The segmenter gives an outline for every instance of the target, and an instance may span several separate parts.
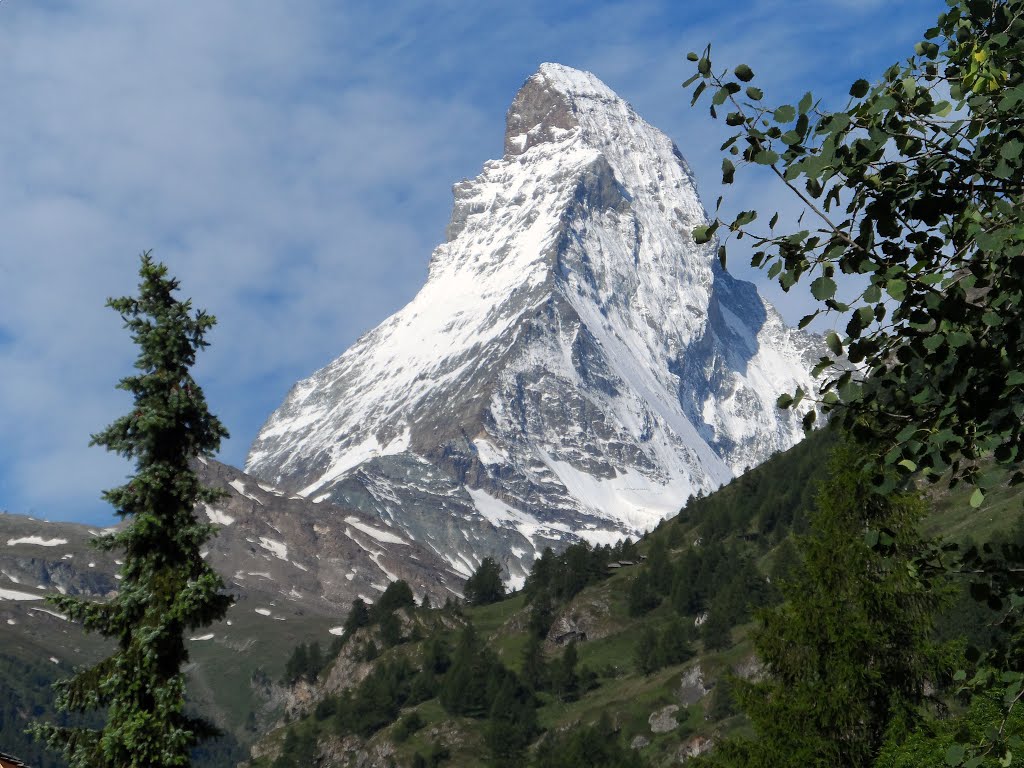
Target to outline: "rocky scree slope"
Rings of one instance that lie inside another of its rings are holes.
[[[283,609],[264,614],[309,614],[338,617],[346,614],[353,600],[361,596],[371,605],[392,580],[404,579],[420,599],[426,593],[441,603],[450,595],[461,596],[462,579],[433,552],[355,510],[318,505],[300,497],[288,495],[229,466],[210,460],[200,466],[201,481],[226,493],[225,498],[213,505],[200,505],[197,514],[220,527],[203,553],[240,601],[233,611],[249,603],[256,607],[277,604]],[[49,591],[105,597],[116,591],[120,561],[115,554],[96,551],[87,542],[101,531],[79,524],[46,522],[15,515],[0,515],[0,557],[0,612],[5,604],[38,602]]]
[[[498,555],[515,585],[544,546],[560,549],[578,537],[597,543],[647,530],[697,492],[707,492],[801,438],[800,413],[780,412],[774,404],[779,393],[809,387],[821,340],[790,329],[751,284],[736,280],[718,266],[714,244],[696,245],[690,231],[707,220],[690,171],[675,145],[592,74],[546,63],[522,87],[508,110],[504,157],[486,163],[480,176],[456,184],[447,240],[432,253],[427,282],[411,303],[364,336],[336,360],[296,385],[262,428],[249,453],[246,471],[295,495],[360,509],[437,552],[465,576],[487,555]]]
[[[392,579],[405,579],[419,599],[428,594],[435,603],[461,593],[462,579],[436,554],[359,512],[291,496],[235,469],[211,460],[199,466],[203,483],[224,490],[228,495],[212,506],[201,505],[197,514],[221,527],[205,554],[236,599],[225,620],[190,636],[190,697],[210,716],[245,744],[257,735],[244,727],[250,710],[272,719],[281,703],[271,683],[283,671],[288,652],[299,642],[318,641],[324,649],[340,634],[343,620],[357,596],[372,604]],[[100,552],[88,545],[102,531],[80,524],[42,521],[18,515],[0,514],[0,649],[59,666],[63,677],[76,665],[93,662],[108,652],[104,639],[83,632],[42,600],[47,593],[58,592],[106,598],[118,590],[120,554]]]

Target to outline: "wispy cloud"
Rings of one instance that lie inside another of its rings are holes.
[[[221,321],[197,371],[212,403],[234,433],[223,458],[239,464],[255,431],[293,382],[328,361],[411,297],[425,278],[430,250],[440,241],[450,208],[450,185],[501,152],[504,112],[518,86],[544,60],[591,69],[677,140],[700,178],[705,197],[717,196],[719,128],[688,108],[679,84],[690,73],[683,54],[712,39],[723,62],[747,60],[782,98],[798,98],[805,81],[826,90],[902,55],[934,14],[930,3],[905,2],[899,24],[870,25],[879,8],[868,4],[794,2],[783,13],[766,0],[728,4],[658,1],[489,4],[452,0],[429,3],[310,2],[139,3],[113,0],[84,4],[8,0],[0,5],[0,308],[0,508],[92,520],[106,514],[97,494],[124,476],[126,466],[86,442],[127,406],[114,381],[131,370],[133,350],[104,299],[134,290],[137,253],[150,247],[169,264],[197,305],[211,309]],[[755,200],[765,189],[758,181],[740,199]]]

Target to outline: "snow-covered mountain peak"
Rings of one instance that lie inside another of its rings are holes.
[[[580,128],[580,113],[625,103],[593,74],[557,64],[545,63],[524,84],[512,102],[506,117],[505,152],[506,156],[521,154],[537,144],[549,141],[557,141]]]
[[[556,64],[544,64],[520,89],[508,112],[504,157],[485,163],[480,176],[457,183],[447,237],[431,256],[428,280],[414,299],[324,369],[296,385],[253,442],[247,471],[306,497],[338,501],[368,511],[439,552],[465,573],[485,555],[499,554],[515,577],[545,544],[560,546],[580,536],[596,541],[641,531],[679,508],[689,493],[712,490],[741,469],[800,439],[798,418],[774,408],[779,392],[809,386],[815,340],[788,329],[750,284],[736,281],[718,267],[712,245],[696,245],[689,233],[706,218],[687,165],[669,137],[649,124],[595,76]]]

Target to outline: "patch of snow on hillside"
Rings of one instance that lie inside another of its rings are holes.
[[[43,600],[43,596],[38,594],[28,593],[7,589],[0,589],[0,600],[25,601]]]
[[[29,610],[47,614],[54,617],[65,621],[69,620],[67,616],[63,614],[50,610],[44,608],[34,607],[30,607]]]
[[[505,450],[497,448],[494,444],[487,440],[482,438],[477,438],[473,440],[473,444],[477,450],[477,454],[481,462],[486,465],[500,465],[509,461],[509,455]]]
[[[229,481],[229,485],[241,495],[262,505],[262,502],[256,497],[246,491],[245,483],[237,479]]]
[[[254,611],[259,614],[263,616],[270,616],[272,612],[268,609],[264,608],[255,608]]]
[[[235,522],[235,518],[220,510],[213,509],[208,505],[204,505],[206,514],[211,523],[225,526],[229,526]]]
[[[344,627],[339,626],[337,627],[331,627],[328,631],[331,635],[340,636],[344,634]]]
[[[370,434],[362,441],[350,446],[333,446],[334,462],[314,483],[299,491],[299,495],[306,497],[322,487],[340,478],[348,471],[354,467],[374,457],[390,455],[401,453],[409,448],[410,430],[406,428],[403,432],[385,445],[381,445],[375,434]]]
[[[288,549],[286,544],[273,539],[261,536],[259,539],[259,544],[262,548],[271,552],[276,558],[283,560],[287,560]]]
[[[592,529],[584,529],[576,532],[578,536],[586,541],[593,546],[614,545],[625,538],[622,532],[614,530]]]
[[[370,556],[373,561],[388,579],[390,583],[399,580],[399,576],[389,571],[380,561],[380,557],[385,553],[381,552],[373,552]]]
[[[209,633],[201,636],[189,637],[190,641],[203,641],[210,640],[214,638],[214,633]]]
[[[379,530],[361,521],[360,519],[353,516],[349,516],[344,519],[349,524],[380,542],[404,545],[408,545],[407,541],[398,536],[389,532]]]
[[[69,543],[67,539],[59,538],[47,539],[37,536],[29,536],[25,537],[15,538],[7,540],[7,545],[12,546],[20,544],[30,544],[47,547],[51,547]]]
[[[636,471],[620,471],[615,478],[595,477],[569,463],[545,456],[545,461],[572,496],[580,500],[595,514],[613,520],[622,521],[638,533],[648,531],[664,518],[677,512],[691,492],[691,485],[684,480],[665,485]]]

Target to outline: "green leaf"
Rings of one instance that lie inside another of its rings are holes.
[[[774,113],[774,118],[777,122],[784,123],[788,123],[795,119],[796,113],[795,108],[789,105],[784,105],[777,108]]]
[[[707,81],[701,81],[694,90],[691,100],[691,106],[695,105],[701,95],[707,87]]]
[[[784,393],[778,397],[777,402],[777,407],[781,409],[785,409],[791,406],[794,402],[794,398],[789,393]]]
[[[907,287],[906,281],[899,279],[892,279],[887,282],[885,286],[886,292],[894,299],[898,301],[902,301],[906,295]]]
[[[970,506],[973,508],[979,508],[984,501],[985,495],[981,488],[976,488],[970,498]]]
[[[803,115],[807,113],[813,104],[813,97],[811,92],[807,92],[801,99],[798,105],[798,110],[801,115]]]
[[[1020,157],[1021,154],[1024,149],[1024,144],[1017,140],[1011,139],[1000,148],[1000,156],[1007,160],[1014,160]]]
[[[733,183],[735,172],[735,165],[728,158],[724,158],[722,162],[722,184],[729,184]]]
[[[947,336],[947,341],[952,348],[959,348],[968,344],[973,340],[970,334],[960,331],[952,331]]]
[[[701,225],[694,228],[692,232],[693,239],[696,244],[705,244],[711,240],[710,225]]]
[[[688,61],[695,62],[699,61],[699,56],[696,52],[692,52],[692,51],[687,53],[686,57]]]
[[[841,355],[843,351],[841,340],[836,332],[831,331],[826,334],[826,343],[830,350],[836,355]]]
[[[817,310],[810,314],[803,316],[800,320],[798,324],[798,328],[801,329],[805,328],[808,325],[816,318],[820,311],[821,310]]]
[[[855,98],[862,98],[867,94],[871,84],[865,79],[859,79],[853,83],[850,89],[849,94]]]
[[[699,59],[697,67],[700,74],[704,76],[708,76],[711,71],[711,62],[707,57],[703,57]]]
[[[762,150],[753,157],[755,163],[763,165],[773,165],[779,161],[780,157],[774,150]]]
[[[747,64],[741,64],[735,68],[734,73],[739,80],[743,82],[748,82],[755,76],[752,70]]]
[[[814,298],[820,301],[832,298],[837,290],[837,285],[834,280],[826,276],[821,276],[814,280],[810,286],[811,292]]]
[[[917,468],[917,464],[909,459],[904,459],[897,463],[909,472],[916,472]]]
[[[748,98],[754,101],[760,101],[763,97],[763,92],[761,89],[751,86],[747,87],[745,92]]]
[[[945,755],[945,761],[948,766],[957,766],[962,763],[965,753],[965,747],[961,744],[954,744],[948,748]]]

